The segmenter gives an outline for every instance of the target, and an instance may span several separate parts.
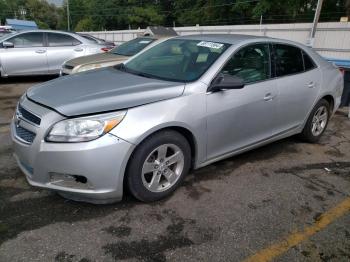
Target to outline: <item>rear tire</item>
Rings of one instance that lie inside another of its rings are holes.
[[[186,138],[178,132],[170,130],[166,130],[153,134],[138,146],[130,159],[127,169],[127,186],[132,195],[139,200],[146,202],[150,202],[159,200],[168,196],[174,192],[190,169],[191,157],[191,148]]]
[[[321,99],[316,105],[312,111],[310,115],[300,136],[301,139],[307,142],[314,143],[318,142],[320,138],[326,129],[327,128],[330,117],[330,106],[328,102],[324,99]]]

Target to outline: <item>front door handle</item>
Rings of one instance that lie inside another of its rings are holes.
[[[83,51],[85,49],[81,48],[75,48],[74,51],[79,52]]]
[[[313,81],[311,82],[306,86],[309,88],[314,88],[315,87],[315,83]]]
[[[46,50],[36,50],[35,52],[39,54],[47,53],[46,52]]]
[[[270,101],[274,99],[274,97],[271,93],[267,93],[264,98],[264,101]]]

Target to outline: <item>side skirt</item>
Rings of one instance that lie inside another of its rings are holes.
[[[230,152],[226,154],[210,159],[202,163],[197,164],[193,169],[197,169],[211,164],[218,161],[246,152],[251,150],[271,143],[297,134],[301,132],[302,131],[302,127],[298,126],[296,126],[284,132],[271,137],[253,144],[238,149]]]

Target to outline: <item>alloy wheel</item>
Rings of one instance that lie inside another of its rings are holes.
[[[312,120],[311,131],[313,136],[317,136],[321,135],[327,125],[328,119],[328,111],[326,107],[324,106],[322,106],[318,108],[318,109],[315,113]]]
[[[149,191],[154,192],[162,192],[172,187],[178,180],[183,172],[185,160],[184,159],[184,155],[181,149],[177,146],[173,144],[163,144],[158,147],[151,152],[146,159],[143,165],[142,170],[142,180],[143,184]]]

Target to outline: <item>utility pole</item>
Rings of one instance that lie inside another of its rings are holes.
[[[25,17],[27,12],[26,11],[23,7],[20,7],[19,12],[21,16],[21,17],[24,21],[26,18]]]
[[[67,28],[69,32],[70,30],[70,15],[69,4],[69,0],[67,0]]]
[[[310,33],[310,37],[308,42],[308,46],[313,47],[318,23],[321,11],[323,2],[323,0],[318,0],[317,6],[316,9],[313,23],[312,28]]]

